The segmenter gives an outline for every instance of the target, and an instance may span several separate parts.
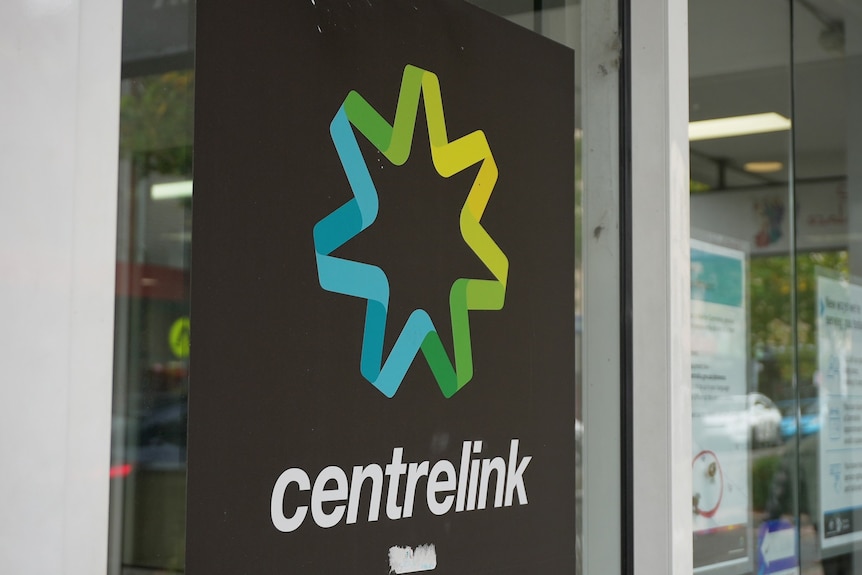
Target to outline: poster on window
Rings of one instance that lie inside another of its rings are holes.
[[[813,413],[804,413],[800,433],[800,474],[811,492],[816,493],[819,484],[819,497],[806,497],[800,501],[800,512],[808,514],[818,526],[822,549],[827,550],[862,540],[862,286],[823,271],[817,277],[817,372],[814,379],[819,386],[819,404],[815,403]],[[819,445],[819,466],[816,463]]]
[[[746,252],[693,238],[691,245],[691,316],[692,424],[692,504],[694,539],[694,564],[697,572],[734,564],[743,569],[750,563],[749,496],[749,451],[751,439],[747,369]]]
[[[373,1],[210,1],[198,3],[192,305],[187,564],[190,574],[368,573],[573,573],[576,563],[574,352],[574,56],[571,50],[458,0]]]

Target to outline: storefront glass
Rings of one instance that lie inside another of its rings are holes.
[[[794,185],[796,200],[796,284],[798,411],[796,467],[802,565],[818,565],[826,575],[862,573],[859,551],[862,547],[862,473],[862,440],[860,423],[860,364],[862,304],[862,254],[859,236],[862,199],[860,163],[862,156],[859,121],[862,117],[860,52],[862,45],[862,2],[794,2],[793,45],[794,63]]]
[[[190,322],[189,286],[193,272],[191,246],[194,97],[194,1],[185,0],[157,1],[125,0],[124,7],[118,234],[117,285],[109,573],[180,573],[185,571],[186,433],[189,388]],[[581,331],[583,312],[581,219],[583,214],[582,103],[587,98],[581,77],[587,46],[582,29],[582,5],[574,0],[477,0],[474,4],[576,50],[575,153],[571,166],[576,175],[575,202],[575,310],[572,326],[576,334],[577,369],[572,381],[577,397],[573,426],[576,442],[578,517],[578,571],[581,560],[582,444],[585,434],[581,392]],[[593,136],[594,148],[617,151],[617,96],[611,84],[612,98],[601,98],[601,122],[597,122]],[[618,170],[616,155],[605,154],[593,169],[594,179]],[[603,57],[619,66],[620,40],[603,42]],[[604,82],[617,77],[618,67],[602,65]],[[618,323],[618,306],[604,311],[604,322]],[[616,195],[615,180],[604,180],[605,194]],[[616,11],[602,10],[605,20]],[[596,35],[607,31],[596,25]]]
[[[793,231],[787,224],[787,214],[792,212],[791,185],[790,10],[785,1],[756,3],[690,2],[690,140],[691,173],[692,511],[695,572],[724,573],[761,573],[758,560],[776,477],[788,445],[793,445],[790,415],[796,410],[792,254]],[[771,539],[793,542],[792,525],[773,525]],[[795,498],[785,497],[783,514],[793,520]]]
[[[860,490],[858,357],[862,292],[859,287],[858,239],[855,195],[858,101],[854,97],[862,76],[857,66],[861,7],[857,2],[806,2],[690,3],[691,81],[692,362],[694,559],[697,572],[862,574],[858,559]],[[739,546],[721,545],[721,539],[737,525]],[[730,118],[734,125],[702,124],[698,121]]]

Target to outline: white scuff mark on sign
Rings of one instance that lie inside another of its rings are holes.
[[[394,573],[397,575],[432,570],[436,568],[437,564],[436,550],[433,544],[419,545],[415,550],[409,546],[405,547],[394,546],[389,549],[389,555],[390,573]]]

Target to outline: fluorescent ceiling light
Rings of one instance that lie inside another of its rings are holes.
[[[150,194],[153,200],[175,199],[192,198],[193,180],[182,181],[156,184],[152,185]]]
[[[791,128],[791,120],[777,113],[771,112],[766,113],[689,122],[689,141],[695,141],[730,137],[787,130]]]
[[[745,171],[752,173],[770,173],[777,172],[783,169],[784,166],[782,162],[778,161],[758,161],[752,162],[745,163],[743,167]]]

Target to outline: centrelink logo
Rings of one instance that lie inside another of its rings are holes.
[[[387,397],[393,398],[420,348],[444,396],[450,398],[473,378],[473,363],[469,316],[470,310],[500,310],[504,304],[509,264],[506,256],[482,226],[481,219],[498,177],[498,170],[484,133],[478,130],[452,141],[448,139],[438,77],[430,72],[408,64],[404,71],[393,124],[389,124],[356,90],[349,93],[331,123],[330,133],[353,193],[353,198],[317,223],[313,232],[320,285],[326,290],[368,300],[360,364],[360,373]],[[495,279],[458,278],[452,285],[449,298],[455,362],[451,362],[429,314],[423,309],[413,310],[385,361],[382,356],[390,293],[389,282],[384,270],[376,266],[335,257],[333,252],[373,224],[378,214],[378,193],[360,149],[353,127],[396,166],[404,165],[409,158],[421,94],[423,98],[433,163],[438,174],[447,178],[479,163],[480,167],[460,214],[460,229],[465,242],[485,265]]]
[[[484,133],[478,130],[451,142],[447,135],[439,83],[435,74],[409,65],[404,70],[394,121],[391,125],[359,94],[352,90],[334,117],[329,131],[355,197],[316,224],[314,238],[320,284],[326,290],[368,300],[360,366],[361,374],[387,397],[394,396],[418,351],[422,351],[445,397],[451,397],[473,378],[473,363],[469,319],[470,310],[500,310],[504,304],[509,261],[480,223],[499,174]],[[465,241],[496,279],[459,278],[450,289],[450,306],[455,358],[453,366],[427,311],[414,309],[384,362],[383,345],[389,302],[389,280],[381,268],[372,265],[335,257],[330,254],[374,223],[378,212],[378,194],[354,132],[354,127],[396,166],[402,166],[409,158],[421,94],[424,104],[433,163],[439,175],[449,177],[479,163],[479,170],[460,214],[460,230]],[[524,475],[533,457],[520,455],[520,439],[514,438],[509,441],[508,456],[482,457],[482,440],[463,441],[459,466],[447,459],[404,462],[404,447],[393,447],[389,463],[324,467],[315,478],[299,466],[284,470],[275,481],[271,497],[271,521],[281,533],[298,530],[310,514],[317,527],[330,528],[342,523],[349,525],[361,521],[359,510],[368,508],[367,522],[377,522],[382,516],[390,520],[409,519],[424,498],[426,510],[436,515],[528,504]]]

